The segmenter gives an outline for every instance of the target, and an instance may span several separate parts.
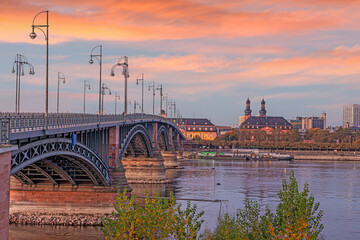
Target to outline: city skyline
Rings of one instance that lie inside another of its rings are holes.
[[[113,92],[121,93],[119,103],[123,101],[123,79],[119,73],[114,78],[110,77],[110,69],[123,54],[129,57],[129,100],[141,102],[141,88],[136,85],[136,76],[144,72],[145,88],[153,81],[162,84],[170,99],[174,99],[183,117],[205,117],[220,125],[233,125],[244,112],[246,99],[250,96],[253,113],[259,111],[261,98],[265,98],[269,115],[292,119],[298,116],[317,116],[326,111],[328,125],[342,125],[342,106],[349,103],[360,103],[358,94],[360,71],[360,47],[357,40],[360,36],[359,28],[356,23],[360,21],[360,4],[356,1],[296,1],[290,2],[279,0],[261,1],[253,0],[241,1],[191,1],[95,1],[21,1],[5,0],[0,3],[0,17],[5,35],[0,41],[1,59],[0,78],[2,86],[0,106],[3,111],[13,111],[15,106],[15,74],[10,73],[16,54],[24,54],[35,69],[35,76],[25,74],[21,79],[21,111],[44,111],[45,67],[45,41],[40,31],[35,41],[29,38],[33,18],[38,11],[49,10],[50,54],[49,81],[50,85],[49,100],[49,112],[56,112],[56,89],[58,71],[66,75],[66,84],[61,86],[60,111],[82,112],[83,80],[90,81],[92,90],[88,92],[86,109],[90,113],[96,113],[98,105],[98,69],[88,64],[91,48],[102,43],[104,59],[103,80]],[[104,108],[110,113],[114,113],[114,96],[105,96]],[[145,91],[145,112],[152,113],[152,94]],[[160,107],[156,95],[156,113]],[[44,18],[39,16],[37,22],[43,22]],[[118,112],[123,110],[120,103]]]

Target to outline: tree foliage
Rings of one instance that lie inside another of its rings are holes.
[[[319,203],[314,201],[314,197],[310,193],[308,184],[305,184],[303,191],[299,191],[297,181],[292,170],[288,181],[285,179],[283,180],[282,189],[278,194],[280,202],[277,207],[275,213],[272,213],[268,207],[263,215],[260,214],[260,206],[256,201],[246,200],[244,209],[238,209],[236,214],[233,218],[228,214],[219,217],[217,225],[213,232],[207,233],[206,239],[245,240],[253,240],[272,239],[276,240],[283,239],[291,239],[295,240],[306,239],[313,240],[318,239],[319,235],[323,229],[321,222],[323,211],[319,209]]]
[[[147,196],[146,195],[144,207],[134,206],[135,195],[129,198],[125,190],[123,193],[118,193],[118,196],[114,205],[115,210],[112,218],[104,218],[102,231],[104,232],[106,239],[147,239],[151,240],[160,239],[177,239],[181,240],[190,239],[197,239],[203,220],[200,219],[204,212],[202,211],[197,214],[197,205],[192,205],[188,202],[185,210],[181,210],[181,204],[176,205],[176,200],[172,193],[169,198],[163,198],[158,195],[152,199]]]

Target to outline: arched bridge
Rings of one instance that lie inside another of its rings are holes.
[[[174,123],[165,118],[146,114],[120,115],[63,114],[49,114],[47,121],[47,129],[45,129],[45,118],[43,114],[30,113],[14,114],[4,114],[0,115],[0,144],[6,144],[17,145],[17,149],[11,152],[11,175],[17,179],[20,184],[30,186],[48,185],[55,186],[84,186],[123,187],[127,185],[126,179],[137,179],[141,177],[145,180],[161,180],[165,178],[165,167],[171,168],[176,166],[177,155],[181,154],[182,143],[185,138]],[[124,174],[124,167],[126,171],[126,178]],[[154,168],[158,172],[154,174]]]

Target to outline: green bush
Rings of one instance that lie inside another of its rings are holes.
[[[146,196],[144,207],[137,206],[136,208],[133,203],[136,196],[129,198],[125,190],[123,193],[119,193],[115,205],[114,203],[115,210],[112,218],[104,218],[102,231],[104,232],[106,239],[184,239],[197,239],[203,220],[199,220],[204,212],[202,211],[197,213],[197,205],[192,205],[188,202],[185,210],[181,211],[181,204],[176,206],[176,200],[172,193],[169,198],[164,198],[157,195],[153,198]]]
[[[303,191],[299,191],[297,181],[292,170],[288,181],[285,179],[283,180],[282,189],[278,194],[280,200],[275,213],[272,213],[269,208],[266,208],[264,215],[260,215],[260,205],[255,201],[247,200],[245,203],[245,208],[237,210],[236,216],[232,217],[226,214],[218,218],[217,226],[213,232],[207,232],[205,239],[222,240],[233,240],[237,239],[241,240],[284,239],[309,239],[314,240],[319,238],[319,235],[323,229],[321,222],[323,211],[319,209],[319,202],[315,203],[314,198],[310,193],[308,184],[305,184]]]

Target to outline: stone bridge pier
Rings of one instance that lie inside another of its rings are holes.
[[[138,126],[139,130],[134,134],[129,144],[125,141],[123,145],[124,153],[119,155],[122,156],[121,161],[125,169],[125,173],[127,180],[131,183],[157,183],[161,182],[165,180],[165,173],[164,160],[160,150],[158,147],[156,139],[158,126],[156,122],[151,124],[147,124],[144,126]]]
[[[18,146],[0,146],[0,239],[8,239],[9,235],[9,206],[10,186],[10,177],[11,155],[11,151],[16,150]]]

